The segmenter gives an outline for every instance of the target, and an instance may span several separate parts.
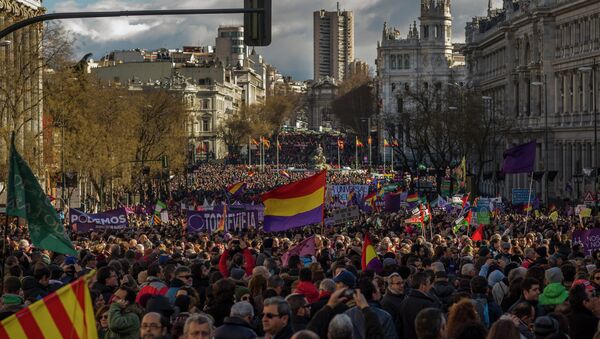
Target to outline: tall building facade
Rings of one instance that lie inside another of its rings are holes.
[[[244,27],[234,25],[232,26],[219,26],[217,38],[215,40],[216,57],[226,66],[231,66],[235,67],[239,65],[244,67],[244,63],[249,54],[248,48],[244,43]]]
[[[44,154],[49,154],[51,150],[44,151],[44,137],[43,96],[42,76],[44,66],[42,46],[43,30],[43,24],[34,24],[18,30],[1,39],[0,52],[0,126],[4,127],[0,130],[0,163],[6,163],[9,146],[5,141],[10,140],[10,133],[15,132],[17,146],[34,171],[40,178],[45,175],[44,171],[46,167]],[[43,15],[45,11],[40,0],[0,0],[0,29],[33,16]],[[5,176],[5,167],[0,172],[0,176]]]
[[[451,0],[421,0],[419,23],[415,21],[409,26],[408,31],[404,37],[399,29],[384,23],[381,39],[377,47],[376,72],[376,83],[380,108],[379,133],[383,134],[378,138],[380,151],[392,151],[382,145],[384,138],[397,138],[405,146],[407,136],[402,125],[401,115],[410,112],[413,106],[410,99],[409,92],[416,93],[424,91],[429,91],[433,88],[443,90],[448,88],[449,84],[464,84],[466,73],[463,56],[459,53],[460,45],[453,44],[451,35],[452,27]]]
[[[348,71],[350,63],[354,60],[354,30],[353,15],[352,11],[341,11],[338,2],[337,7],[337,11],[331,12],[323,10],[313,12],[314,24],[313,30],[314,60],[314,80],[318,81],[322,78],[328,76],[340,81],[344,80]]]
[[[537,146],[535,171],[544,175],[533,181],[534,190],[545,200],[547,191],[549,201],[579,198],[586,191],[593,191],[595,175],[585,176],[595,167],[599,167],[598,145],[594,141],[598,136],[597,126],[600,65],[600,7],[597,0],[504,0],[502,9],[489,8],[487,16],[474,18],[466,27],[466,47],[464,51],[468,70],[468,80],[487,97],[491,98],[492,110],[496,116],[502,116],[514,122],[514,129],[506,138],[505,149],[513,145],[536,140]],[[512,188],[528,188],[531,182],[527,174],[507,174],[503,182],[499,182],[500,190],[505,197],[509,197]],[[482,188],[490,193],[493,182]],[[501,159],[502,149],[498,149],[496,159]]]

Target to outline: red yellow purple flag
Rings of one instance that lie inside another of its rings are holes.
[[[62,287],[55,292],[21,310],[15,314],[3,320],[0,324],[0,338],[97,338],[97,332],[94,311],[88,285],[88,280],[96,272],[91,272],[72,283]]]

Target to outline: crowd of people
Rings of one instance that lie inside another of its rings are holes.
[[[217,204],[230,199],[222,187],[235,182],[246,181],[247,192],[235,198],[245,202],[260,203],[260,193],[304,176],[306,172],[291,172],[289,177],[269,168],[263,172],[250,173],[245,166],[207,165],[198,168],[191,180],[173,181],[169,205],[174,217],[167,223],[151,226],[145,213],[131,214],[130,226],[127,230],[70,234],[78,256],[68,256],[33,247],[28,241],[26,225],[11,220],[5,253],[5,268],[0,309],[1,320],[93,270],[96,272],[90,284],[99,338],[303,338],[354,339],[515,338],[599,338],[598,325],[600,314],[600,252],[587,253],[581,244],[572,242],[572,232],[583,227],[596,227],[594,221],[586,224],[562,211],[556,222],[545,216],[524,215],[510,208],[494,214],[482,240],[471,240],[472,228],[456,234],[453,225],[455,217],[440,209],[432,209],[432,220],[421,229],[408,227],[403,221],[412,213],[408,210],[387,213],[379,210],[361,211],[359,218],[346,224],[327,227],[317,225],[275,233],[265,233],[258,229],[250,229],[237,233],[185,233],[185,217],[174,212],[182,205],[195,206],[209,200]],[[363,184],[371,182],[367,172],[329,172],[328,183]],[[383,266],[379,271],[363,270],[363,246],[367,233]],[[292,255],[282,261],[282,256],[297,244],[312,235],[316,237],[314,255]]]

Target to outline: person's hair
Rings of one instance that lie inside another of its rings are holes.
[[[532,313],[532,309],[533,309],[532,305],[526,302],[520,302],[513,308],[512,313],[514,315],[518,317],[519,318],[526,316],[530,317]]]
[[[216,301],[219,301],[219,303],[230,303],[234,301],[235,291],[236,285],[231,279],[225,278],[226,279],[221,279],[216,282],[213,286],[212,291]]]
[[[268,281],[268,287],[275,288],[279,287],[283,287],[285,285],[285,281],[280,276],[276,275],[272,276],[271,276]]]
[[[253,317],[254,315],[254,311],[253,307],[249,302],[245,301],[235,303],[231,308],[230,313],[231,318],[232,317],[244,317],[248,316]]]
[[[40,266],[35,268],[33,274],[34,277],[36,281],[38,281],[44,277],[47,276],[47,277],[51,277],[51,273],[50,269],[47,266],[43,265],[45,266]]]
[[[214,330],[214,321],[209,315],[201,313],[194,313],[187,318],[184,325],[184,335],[188,335],[189,329],[192,323],[195,323],[199,325],[206,324],[208,324],[209,330],[212,337],[212,333]]]
[[[145,313],[141,320],[143,320],[143,317],[150,315],[158,316],[160,325],[161,325],[161,329],[168,328],[170,325],[170,323],[168,319],[160,313],[158,312],[149,312]]]
[[[147,275],[150,276],[155,276],[155,277],[159,275],[161,271],[161,269],[160,265],[156,264],[153,264],[149,266],[147,270]]]
[[[328,327],[327,338],[330,339],[349,339],[353,338],[353,325],[351,320],[349,316],[345,314],[337,314],[330,322]]]
[[[287,316],[288,316],[288,324],[291,320],[292,311],[289,303],[282,298],[280,297],[271,297],[273,298],[268,298],[264,300],[263,304],[265,307],[269,305],[277,305],[277,311],[280,317]]]
[[[467,263],[463,265],[461,269],[461,274],[463,275],[467,275],[467,273],[471,272],[475,272],[475,266],[471,263]]]
[[[288,295],[285,299],[289,304],[291,308],[293,314],[297,314],[298,310],[305,305],[305,296],[302,294],[290,294],[292,295]]]
[[[573,308],[581,309],[584,307],[583,302],[589,300],[589,299],[588,295],[583,285],[579,284],[580,285],[573,286],[569,292],[569,296],[568,298],[569,302]]]
[[[575,276],[577,271],[575,266],[570,263],[565,263],[567,264],[563,264],[560,268],[562,273],[563,273],[564,281],[569,282],[571,282],[575,280]]]
[[[254,297],[257,296],[261,295],[267,288],[267,280],[263,275],[257,274],[259,275],[255,275],[249,280],[248,284],[248,288],[250,291],[250,295]]]
[[[473,303],[470,299],[462,299],[457,303],[451,306],[448,313],[447,332],[447,336],[451,338],[458,334],[459,327],[464,324],[470,321],[478,321],[479,317]]]
[[[541,286],[539,280],[532,278],[526,278],[522,281],[521,286],[521,290],[524,291],[529,291],[535,285]]]
[[[470,321],[460,324],[456,330],[454,336],[450,338],[457,339],[486,339],[488,332],[484,325],[478,321]]]
[[[363,295],[364,295],[366,300],[369,301],[373,300],[373,293],[375,292],[375,288],[373,280],[369,277],[363,277],[359,279],[358,283],[358,287]]]
[[[484,294],[487,292],[488,284],[487,280],[484,277],[480,276],[476,276],[471,279],[470,284],[471,292],[477,294]]]
[[[116,272],[112,267],[108,266],[105,266],[98,269],[97,276],[97,280],[99,284],[105,285],[107,279],[109,279],[112,273],[113,272],[117,273]]]
[[[312,331],[308,330],[302,330],[300,331],[295,333],[293,337],[295,339],[319,339],[319,337],[317,334]]]
[[[109,305],[105,305],[101,307],[100,307],[96,313],[95,312],[95,317],[97,321],[100,321],[101,316],[106,313],[107,313],[109,309]]]
[[[512,320],[504,319],[500,319],[494,323],[491,327],[489,331],[486,339],[520,339],[520,333],[518,329]]]
[[[312,270],[309,268],[305,267],[301,269],[299,273],[299,280],[302,281],[308,281],[308,282],[312,281]]]
[[[411,287],[414,289],[419,289],[422,284],[426,284],[427,282],[431,281],[431,278],[429,274],[425,272],[419,272],[415,274],[414,274],[411,279]]]
[[[415,319],[415,331],[419,339],[435,339],[439,338],[443,325],[444,319],[444,315],[440,309],[436,308],[425,308],[418,313]]]
[[[180,266],[176,268],[173,274],[175,278],[176,277],[181,273],[190,273],[191,275],[191,269],[187,266]]]
[[[121,285],[118,289],[125,291],[127,293],[124,299],[130,303],[128,304],[134,304],[135,302],[136,296],[136,292],[132,289],[129,287],[125,285]]]
[[[332,293],[335,291],[336,287],[335,282],[331,279],[324,279],[320,282],[319,289],[325,291]]]

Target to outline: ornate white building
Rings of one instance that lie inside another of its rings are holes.
[[[587,177],[583,174],[598,166],[598,149],[594,142],[597,137],[597,105],[600,46],[600,3],[596,0],[504,0],[502,9],[489,8],[487,17],[474,18],[466,27],[466,47],[464,51],[468,70],[468,80],[487,97],[491,97],[492,110],[495,114],[514,121],[515,131],[506,139],[506,147],[535,139],[538,145],[536,155],[536,171],[549,173],[548,195],[550,200],[581,197],[585,191],[594,191],[594,175]],[[526,174],[507,174],[500,190],[505,197],[509,197],[512,188],[528,188],[530,183]],[[545,178],[532,182],[539,197],[545,198]],[[502,149],[498,149],[496,159],[502,159]],[[485,189],[490,193],[493,183],[489,182]]]
[[[400,114],[410,109],[410,102],[403,96],[408,88],[414,92],[434,88],[446,89],[449,83],[462,85],[465,76],[464,59],[458,51],[458,46],[453,44],[451,35],[452,27],[451,0],[421,0],[421,13],[418,27],[416,21],[409,28],[404,39],[399,29],[389,27],[384,23],[381,42],[378,42],[377,50],[376,69],[378,96],[380,108],[380,126],[391,117],[399,118]],[[379,135],[379,150],[383,150],[383,136]],[[399,125],[395,137],[402,135]],[[379,128],[380,133],[385,129]]]

